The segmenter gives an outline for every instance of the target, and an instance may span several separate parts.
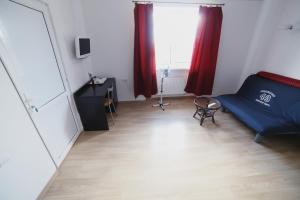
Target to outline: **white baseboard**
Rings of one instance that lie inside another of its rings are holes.
[[[78,133],[77,132],[67,146],[65,150],[61,155],[59,160],[58,160],[56,164],[57,166],[57,168],[59,168],[65,159],[71,149],[80,135],[83,131],[81,130],[79,130]]]

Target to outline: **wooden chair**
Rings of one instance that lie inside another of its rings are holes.
[[[117,115],[117,113],[116,108],[114,104],[113,94],[114,88],[112,84],[108,89],[107,87],[107,97],[105,99],[104,103],[105,107],[108,107],[109,109],[110,114],[112,119],[113,125],[114,123],[114,119],[112,111],[112,106],[116,115]]]

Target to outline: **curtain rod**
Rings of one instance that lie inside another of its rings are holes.
[[[136,0],[132,0],[133,3],[162,3],[177,4],[189,4],[198,5],[213,6],[223,6],[226,4],[224,3],[205,3],[189,2],[174,1],[170,2],[172,1],[150,1]]]

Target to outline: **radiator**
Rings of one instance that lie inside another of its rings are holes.
[[[162,93],[166,96],[181,96],[186,94],[184,91],[185,85],[186,87],[187,77],[187,72],[186,70],[183,70],[179,71],[172,71],[170,72],[168,77],[164,79],[164,86],[163,90],[165,91]],[[161,80],[159,72],[158,71],[157,76],[158,96],[160,93]]]

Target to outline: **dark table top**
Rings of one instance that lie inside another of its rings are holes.
[[[107,88],[111,86],[113,84],[114,80],[114,78],[107,78],[107,80],[102,84],[95,84],[94,86],[91,84],[87,83],[77,91],[73,94],[77,97],[105,97],[107,93]]]
[[[219,109],[221,107],[221,103],[216,99],[211,97],[196,97],[194,100],[194,104],[200,108],[204,109],[215,110]]]

